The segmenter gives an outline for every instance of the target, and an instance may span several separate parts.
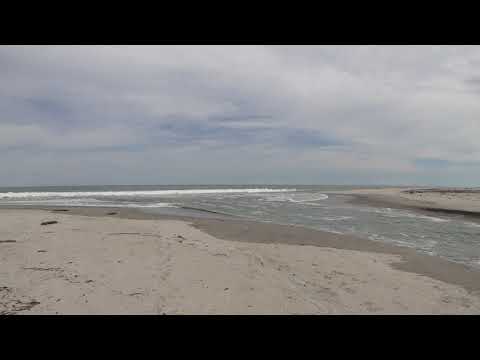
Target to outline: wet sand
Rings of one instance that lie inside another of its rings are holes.
[[[480,272],[434,257],[416,254],[413,250],[362,239],[290,226],[236,220],[223,217],[208,219],[165,217],[129,209],[79,208],[63,208],[54,210],[0,209],[0,240],[14,240],[0,244],[0,313],[7,314],[301,314],[409,314],[413,313],[432,314],[480,313]],[[59,221],[55,224],[41,226],[44,221]]]

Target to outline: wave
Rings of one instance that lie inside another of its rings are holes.
[[[121,196],[126,197],[138,197],[179,195],[201,194],[244,193],[263,193],[286,192],[290,192],[297,191],[294,189],[282,189],[260,188],[252,188],[248,189],[194,189],[172,190],[133,191],[107,191],[85,192],[80,191],[76,192],[8,192],[0,193],[0,199],[40,198],[65,198],[88,197],[117,197]]]
[[[434,222],[449,222],[449,219],[441,218],[413,213],[401,211],[395,211],[390,208],[376,209],[368,208],[364,208],[359,211],[381,214],[381,216],[393,218],[406,218],[419,219],[428,220]]]
[[[10,205],[43,206],[57,206],[90,207],[114,207],[137,208],[150,208],[173,207],[178,207],[176,204],[162,202],[154,203],[132,203],[118,202],[106,201],[89,198],[81,198],[79,199],[41,199],[14,201],[15,202],[7,201],[0,201],[0,205]]]
[[[311,202],[324,200],[328,199],[328,195],[324,194],[321,194],[319,197],[306,199],[304,200],[297,200],[293,198],[289,199],[289,201],[296,203]]]
[[[465,225],[469,226],[470,227],[480,227],[480,223],[466,222],[465,221]]]
[[[322,218],[323,220],[332,221],[340,221],[352,219],[354,217],[348,216],[333,216],[331,217],[326,217]]]
[[[284,202],[301,203],[307,203],[324,200],[328,199],[328,195],[324,194],[293,194],[286,196],[287,195],[282,195],[272,196],[266,199],[268,201]]]
[[[451,220],[434,217],[428,216],[411,216],[414,217],[420,218],[422,219],[426,219],[435,222],[448,222]]]
[[[73,204],[64,203],[63,206],[69,206],[67,205],[82,207],[101,207],[124,208],[158,208],[173,207],[177,207],[176,205],[168,203],[158,203],[150,204],[130,203],[124,204],[114,203],[92,204],[88,203],[80,204],[71,205]]]
[[[417,214],[411,213],[402,213],[401,217],[402,216],[407,217],[407,218],[420,219],[428,220],[434,222],[448,222],[451,220],[447,219],[430,216]]]

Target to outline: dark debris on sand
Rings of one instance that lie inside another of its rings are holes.
[[[25,301],[15,298],[15,293],[12,288],[4,286],[0,286],[0,315],[13,315],[21,311],[29,310],[35,306],[41,303],[32,299]]]
[[[59,222],[57,221],[44,221],[46,222],[42,222],[40,225],[44,226],[45,225],[56,224]]]

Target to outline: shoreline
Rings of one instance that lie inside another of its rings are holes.
[[[133,209],[64,207],[52,209],[0,209],[0,240],[10,240],[0,243],[0,314],[292,314],[379,314],[480,313],[480,271],[436,257],[419,254],[414,250],[347,235],[336,234],[294,226],[224,218],[196,218],[151,214]],[[42,227],[44,221],[59,221]]]
[[[211,236],[228,241],[236,241],[250,243],[277,244],[319,247],[400,256],[400,260],[390,264],[392,268],[410,273],[428,277],[451,284],[460,286],[469,292],[480,292],[480,270],[436,256],[419,253],[413,248],[395,245],[347,234],[339,234],[305,227],[298,225],[270,223],[244,219],[232,216],[228,217],[220,213],[213,213],[219,217],[205,218],[191,216],[158,214],[133,208],[97,207],[61,207],[56,209],[42,208],[22,208],[22,210],[31,210],[48,211],[54,214],[61,214],[94,217],[112,217],[136,220],[156,220],[163,221],[167,220],[180,221],[187,223]],[[371,205],[371,197],[365,197]],[[114,211],[115,215],[107,215]]]
[[[460,215],[476,222],[480,222],[480,191],[445,190],[440,188],[436,189],[421,190],[400,188],[385,188],[383,189],[363,189],[325,192],[328,194],[343,195],[354,197],[348,202],[358,205],[364,205],[376,207],[389,207],[416,211],[423,214],[427,214],[438,213],[448,215]]]

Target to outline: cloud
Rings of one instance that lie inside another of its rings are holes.
[[[415,165],[421,168],[427,169],[431,168],[438,169],[444,169],[450,165],[452,164],[448,160],[442,159],[440,159],[418,158],[420,159],[415,159]]]
[[[363,182],[422,183],[441,181],[434,172],[443,167],[449,169],[449,175],[443,178],[451,184],[474,184],[480,173],[478,168],[468,165],[480,161],[480,103],[478,95],[480,72],[480,48],[475,46],[0,46],[0,150],[3,157],[0,184],[9,185],[80,183],[195,183],[246,182],[359,183]],[[431,161],[427,159],[441,159],[446,163]]]

